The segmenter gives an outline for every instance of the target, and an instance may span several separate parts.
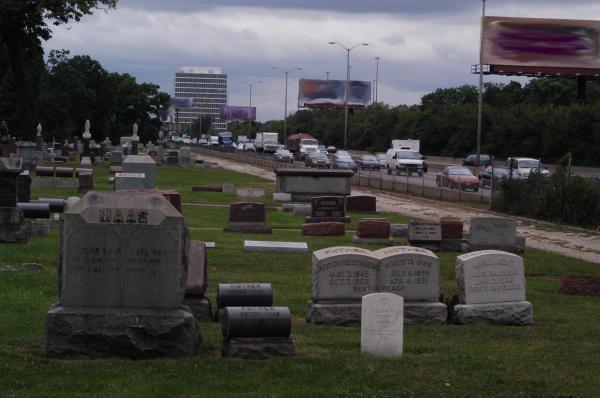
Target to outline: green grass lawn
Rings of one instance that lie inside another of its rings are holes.
[[[303,219],[284,212],[268,211],[268,224],[275,229],[273,235],[251,235],[221,232],[227,220],[227,207],[215,207],[237,201],[233,195],[213,192],[191,193],[191,185],[230,182],[238,186],[264,187],[272,192],[273,183],[254,177],[221,170],[160,166],[158,173],[159,187],[180,190],[184,203],[206,203],[212,206],[185,205],[184,214],[193,239],[215,241],[218,248],[208,250],[209,296],[214,303],[217,284],[227,282],[270,282],[274,289],[274,306],[290,306],[293,316],[292,334],[297,348],[296,357],[265,360],[220,359],[221,334],[218,324],[200,324],[204,347],[198,355],[182,359],[127,360],[123,359],[46,359],[43,349],[43,324],[46,311],[57,300],[58,232],[53,232],[48,238],[34,238],[25,246],[4,244],[0,248],[0,397],[341,397],[485,397],[489,396],[590,397],[600,396],[600,298],[558,295],[559,278],[568,275],[600,277],[600,266],[534,250],[527,250],[524,256],[527,281],[527,298],[533,303],[535,324],[527,327],[438,325],[434,326],[406,326],[404,338],[404,355],[398,359],[377,359],[360,355],[360,328],[309,325],[304,320],[306,303],[311,293],[311,255],[285,255],[243,252],[244,239],[306,241],[311,251],[330,246],[351,244],[351,233],[340,237],[304,237],[298,232]],[[446,297],[457,292],[454,274],[455,253],[440,253],[441,289]],[[109,189],[105,162],[93,172],[98,189]],[[43,191],[35,189],[32,196],[66,197],[77,193],[56,189]],[[42,263],[43,271],[24,271],[19,264],[30,261]],[[396,222],[405,222],[406,218],[393,214],[379,214]],[[352,214],[351,230],[362,215]]]

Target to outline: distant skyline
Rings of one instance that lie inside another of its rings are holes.
[[[422,95],[438,88],[477,83],[477,76],[470,73],[470,66],[478,62],[481,0],[382,0],[367,2],[354,1],[270,0],[255,1],[231,0],[217,1],[173,0],[168,2],[156,0],[120,0],[115,10],[99,11],[65,27],[53,27],[54,37],[43,44],[46,51],[63,48],[71,51],[71,55],[86,54],[99,61],[107,70],[134,75],[139,81],[159,84],[162,90],[173,95],[173,75],[183,65],[221,67],[229,77],[229,104],[248,106],[248,87],[239,81],[263,81],[252,90],[252,103],[257,106],[257,118],[261,121],[283,118],[285,81],[283,73],[271,68],[276,66],[286,69],[303,68],[289,75],[288,113],[297,111],[298,78],[325,78],[328,71],[330,79],[346,79],[346,52],[338,46],[329,45],[328,41],[337,41],[349,46],[364,42],[370,43],[367,47],[360,46],[351,52],[351,78],[357,80],[375,80],[375,57],[379,57],[379,100],[393,105],[418,103]],[[583,0],[560,1],[552,0],[486,0],[486,15],[600,20],[600,3]],[[510,78],[486,77],[486,81],[509,81]]]

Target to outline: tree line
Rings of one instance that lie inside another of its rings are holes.
[[[573,164],[586,165],[600,165],[598,154],[600,147],[600,83],[591,80],[587,84],[587,102],[583,103],[577,100],[577,84],[575,79],[561,78],[536,78],[523,85],[514,81],[507,84],[486,83],[484,89],[484,100],[482,124],[482,152],[501,158],[512,156],[533,156],[547,162],[557,162],[567,151],[572,154]],[[392,106],[377,102],[362,110],[352,112],[349,117],[347,148],[374,151],[385,151],[390,145],[392,139],[412,138],[421,140],[421,151],[425,154],[461,157],[474,152],[476,147],[477,112],[478,92],[476,86],[466,85],[458,87],[438,89],[423,96],[419,105]],[[343,142],[344,110],[313,109],[298,111],[288,117],[288,134],[299,132],[312,134],[326,145],[341,147]],[[276,131],[283,137],[283,122],[278,120],[262,124],[259,128],[265,131]],[[238,129],[244,130],[243,122]]]

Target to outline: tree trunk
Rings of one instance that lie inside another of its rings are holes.
[[[9,54],[12,72],[14,77],[15,89],[18,101],[18,106],[20,118],[20,128],[18,134],[13,134],[26,141],[34,141],[34,131],[32,114],[28,88],[28,84],[25,78],[23,55],[22,33],[3,29],[2,35]]]

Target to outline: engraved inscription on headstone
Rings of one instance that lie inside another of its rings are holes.
[[[362,296],[376,291],[377,285],[378,261],[376,256],[368,250],[352,247],[333,247],[313,252],[312,271],[313,282],[312,297],[315,301],[324,300],[359,300]]]
[[[474,247],[489,248],[510,248],[516,246],[516,223],[514,219],[502,218],[472,218],[470,222],[469,239],[468,244]]]
[[[441,225],[439,220],[411,220],[409,224],[409,229],[408,238],[409,242],[438,242],[442,240],[441,233]]]
[[[234,203],[230,205],[229,220],[231,222],[266,222],[265,209],[264,204],[256,203]]]
[[[373,252],[379,259],[380,266],[379,281],[380,291],[392,293],[402,296],[407,301],[417,301],[434,302],[438,301],[439,295],[439,261],[436,255],[432,252],[426,249],[416,247],[400,246],[385,248]]]
[[[336,218],[345,217],[345,198],[332,196],[330,197],[327,196],[323,197],[313,197],[311,201],[312,213],[311,212],[312,217],[317,218]]]
[[[456,268],[456,276],[459,289],[460,303],[467,304],[496,303],[525,300],[525,281],[523,260],[520,256],[507,252],[492,250],[483,250],[462,255],[457,257]]]

